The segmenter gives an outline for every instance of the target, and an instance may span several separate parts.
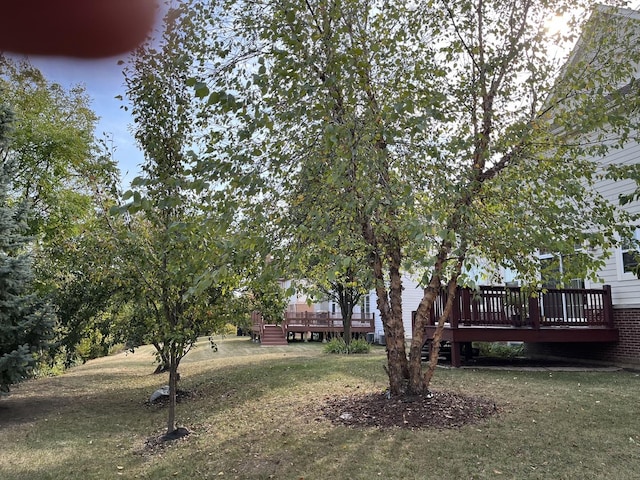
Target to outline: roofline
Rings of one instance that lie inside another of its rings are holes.
[[[632,18],[640,21],[640,11],[629,8],[617,7],[609,5],[597,4],[593,10],[595,12],[603,13],[616,16],[623,17]]]

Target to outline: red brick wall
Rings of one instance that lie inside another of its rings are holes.
[[[614,324],[619,330],[619,342],[611,344],[607,343],[553,343],[529,344],[525,347],[530,354],[571,358],[598,361],[623,365],[640,365],[640,308],[636,309],[614,309]]]
[[[614,361],[622,363],[627,363],[640,364],[640,308],[634,309],[614,309],[614,322],[619,331],[620,342],[613,348]]]

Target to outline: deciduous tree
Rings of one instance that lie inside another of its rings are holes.
[[[13,109],[15,116],[15,127],[12,134],[10,147],[18,168],[13,184],[13,195],[29,202],[32,210],[29,220],[30,233],[46,241],[78,233],[78,222],[92,206],[91,194],[93,183],[109,178],[113,171],[113,163],[104,163],[105,157],[96,154],[94,130],[97,117],[90,107],[90,100],[84,88],[80,85],[66,88],[56,83],[48,81],[38,69],[26,61],[18,62],[0,55],[0,85],[5,103]]]
[[[106,226],[99,215],[100,205],[96,197],[96,190],[111,190],[119,181],[117,168],[110,156],[101,154],[94,137],[94,129],[97,117],[90,107],[90,99],[83,86],[78,85],[67,88],[49,80],[31,63],[0,56],[0,86],[4,100],[15,113],[14,127],[5,147],[7,156],[16,164],[10,192],[11,200],[29,204],[28,231],[33,240],[35,285],[41,294],[47,295],[58,311],[56,337],[52,350],[65,352],[67,365],[75,360],[75,346],[89,335],[104,340],[103,350],[108,349],[108,317],[119,281],[112,257],[113,249],[104,233]]]
[[[540,249],[578,256],[572,276],[586,275],[603,262],[598,252],[609,250],[627,218],[589,187],[602,172],[595,156],[623,144],[633,127],[628,113],[636,106],[638,96],[629,95],[638,59],[635,23],[612,9],[600,8],[590,18],[590,5],[560,0],[547,2],[421,1],[314,0],[308,1],[267,0],[258,2],[213,1],[201,21],[209,22],[211,39],[203,52],[211,73],[194,84],[197,96],[206,97],[216,115],[210,130],[218,148],[210,151],[209,171],[216,177],[228,175],[230,192],[250,197],[286,224],[294,207],[342,221],[367,247],[367,263],[372,274],[386,337],[390,391],[395,395],[426,392],[438,360],[436,347],[425,372],[421,360],[425,324],[443,286],[452,293],[460,283],[473,284],[472,269],[481,259],[518,270],[523,281],[536,283],[539,265],[535,252]],[[402,267],[421,269],[425,294],[418,308],[409,351],[405,350],[405,330],[402,320]],[[567,13],[568,30],[550,38],[545,25],[556,12]],[[327,224],[311,220],[296,225],[297,233],[311,229],[319,239]],[[566,62],[555,48],[573,44],[579,38],[578,48]],[[453,305],[449,302],[438,322],[435,345]],[[337,194],[316,196],[323,189]],[[314,194],[299,196],[308,186]],[[576,246],[589,246],[576,253]]]
[[[310,212],[301,222],[299,218],[288,223],[288,226],[305,224],[304,233],[293,227],[291,234],[293,241],[288,251],[288,257],[294,266],[289,268],[290,275],[297,279],[296,288],[304,292],[311,301],[318,302],[331,300],[339,306],[343,324],[343,332],[346,345],[350,345],[352,319],[355,309],[372,289],[373,283],[366,256],[367,249],[362,245],[359,238],[345,238],[352,232],[350,228],[340,228],[340,218],[331,219],[325,229],[314,230],[308,227],[313,223],[314,213]],[[315,203],[319,208],[323,208],[323,203]]]
[[[223,293],[232,290],[235,277],[229,245],[233,245],[229,228],[233,215],[210,201],[209,190],[196,171],[197,137],[202,111],[185,82],[197,66],[195,45],[202,38],[197,25],[189,23],[188,6],[184,4],[168,10],[162,30],[157,37],[135,50],[125,68],[125,82],[134,122],[134,134],[145,155],[141,176],[133,180],[132,189],[122,197],[126,204],[120,209],[130,224],[129,234],[134,238],[135,257],[138,285],[136,295],[141,301],[141,334],[155,345],[169,369],[170,405],[167,426],[167,435],[176,431],[175,411],[178,365],[205,328],[212,330],[215,319],[204,315],[207,304],[218,302],[223,295],[211,296],[212,289]]]

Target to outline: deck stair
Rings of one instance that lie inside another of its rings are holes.
[[[288,344],[283,329],[278,325],[273,325],[265,324],[264,327],[261,338],[261,346],[284,346]]]

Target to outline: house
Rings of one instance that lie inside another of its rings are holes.
[[[634,272],[637,261],[634,253],[638,247],[633,245],[634,241],[640,240],[640,228],[636,228],[633,238],[622,239],[622,247],[616,248],[606,260],[604,267],[598,273],[599,280],[595,282],[586,279],[584,283],[585,288],[600,288],[605,285],[610,285],[613,308],[613,323],[619,332],[619,339],[616,343],[595,345],[573,344],[538,344],[529,349],[534,353],[581,358],[626,364],[640,364],[640,281]],[[611,166],[627,166],[640,164],[640,140],[637,132],[632,132],[622,149],[610,150],[606,154],[593,158],[599,162],[603,171]],[[602,178],[592,186],[598,192],[609,202],[618,205],[621,195],[628,195],[634,192],[638,186],[633,180],[617,180]],[[599,11],[640,24],[640,12],[629,9],[599,6]],[[634,201],[621,207],[626,211],[635,215],[640,215],[640,202]],[[631,95],[639,95],[631,90],[635,82],[620,84],[620,90],[630,92]],[[640,66],[635,75],[636,82],[640,77]]]
[[[529,350],[534,353],[559,356],[565,356],[625,364],[640,364],[640,280],[634,272],[637,263],[633,241],[640,240],[640,228],[636,228],[634,238],[623,239],[622,246],[615,249],[607,259],[603,268],[598,272],[599,280],[595,282],[586,279],[584,283],[585,288],[600,288],[605,285],[611,286],[613,310],[613,322],[619,333],[619,342],[603,345],[558,344],[554,345],[544,344],[533,346]],[[629,140],[622,149],[611,151],[598,159],[604,168],[613,165],[623,166],[640,164],[640,143],[637,137]],[[631,194],[638,187],[633,180],[600,179],[593,187],[609,201],[617,204],[621,195]],[[640,215],[640,201],[634,201],[622,207],[630,213]],[[640,20],[640,16],[637,12],[633,14]]]

